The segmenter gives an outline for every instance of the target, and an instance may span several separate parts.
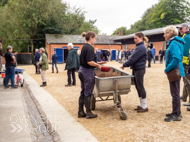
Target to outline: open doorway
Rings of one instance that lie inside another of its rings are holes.
[[[107,57],[106,54],[108,50],[106,49],[102,49],[104,50],[101,50],[103,56],[102,59],[103,61],[107,61]]]
[[[68,54],[68,49],[65,48],[64,51],[64,62],[65,64]]]

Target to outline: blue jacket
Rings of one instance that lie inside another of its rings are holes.
[[[130,65],[132,69],[136,70],[145,69],[146,66],[147,52],[146,48],[143,42],[142,42],[138,44],[137,43],[135,50],[133,52],[133,54],[132,54],[130,59],[123,64],[124,67],[129,67]]]
[[[183,38],[176,36],[175,37],[170,39],[168,42],[169,46],[166,52],[166,60],[165,65],[166,67],[165,72],[167,73],[172,70],[176,68],[178,68],[178,64],[179,65],[179,69],[181,74],[181,76],[185,76],[185,74],[182,61],[183,59],[183,49],[184,51],[183,45],[185,42]]]
[[[35,55],[34,60],[34,65],[35,65],[37,61],[38,63],[41,56],[40,52],[37,52]]]
[[[185,44],[183,45],[184,49],[183,56],[183,62],[182,60],[183,64],[189,65],[189,58],[190,44],[190,31],[188,31],[183,35],[184,41],[185,39]]]
[[[56,54],[53,54],[52,57],[52,63],[57,63],[57,60],[58,58]]]
[[[153,47],[151,50],[153,57],[156,53],[156,51]]]

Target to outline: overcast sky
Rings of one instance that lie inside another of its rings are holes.
[[[81,8],[86,12],[85,16],[87,21],[88,20],[90,19],[95,20],[96,18],[97,22],[95,24],[101,32],[102,33],[106,33],[107,35],[111,35],[116,29],[122,26],[124,26],[130,29],[130,25],[135,23],[136,21],[140,20],[144,12],[153,5],[158,3],[159,0],[64,0],[62,1],[68,3],[72,7],[76,6],[77,8]]]

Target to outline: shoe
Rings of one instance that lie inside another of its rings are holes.
[[[10,87],[8,86],[4,86],[4,89],[8,89]]]
[[[54,67],[52,67],[52,73],[54,73]]]
[[[86,113],[83,111],[79,112],[78,113],[78,118],[85,117],[86,117]]]
[[[188,101],[185,99],[184,100],[182,96],[180,96],[180,99],[184,102]]]
[[[40,87],[42,87],[47,86],[46,82],[43,82],[42,86],[41,84]]]
[[[133,110],[135,110],[136,111],[142,109],[142,107],[141,106],[137,106],[137,108]]]
[[[11,87],[11,89],[17,89],[19,87],[17,86],[13,86],[15,87]]]
[[[171,116],[164,119],[165,122],[177,121],[181,121],[181,116],[178,116],[174,114],[175,115],[171,115]]]
[[[190,107],[187,107],[187,111],[190,111]]]
[[[72,84],[72,86],[76,86],[76,84]]]
[[[183,106],[190,106],[190,103],[184,103]]]
[[[172,113],[168,113],[170,114],[166,114],[166,117],[169,117],[173,115]],[[180,113],[180,115],[182,119],[182,115]]]
[[[56,67],[56,73],[58,73],[58,67]]]
[[[90,107],[91,103],[91,96],[88,96],[84,98],[84,102],[86,109],[86,119],[96,118],[97,116],[97,114],[93,114],[91,111]]]
[[[141,109],[137,110],[137,114],[138,113],[148,112],[148,107],[144,109],[141,107]]]
[[[67,85],[64,86],[66,87],[71,87],[72,85],[71,84],[67,84]]]

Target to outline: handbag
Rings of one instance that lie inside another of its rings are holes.
[[[181,76],[179,69],[179,65],[178,63],[178,68],[172,70],[167,73],[167,77],[170,82],[173,82],[179,80]],[[169,57],[169,53],[168,51],[168,55]]]

